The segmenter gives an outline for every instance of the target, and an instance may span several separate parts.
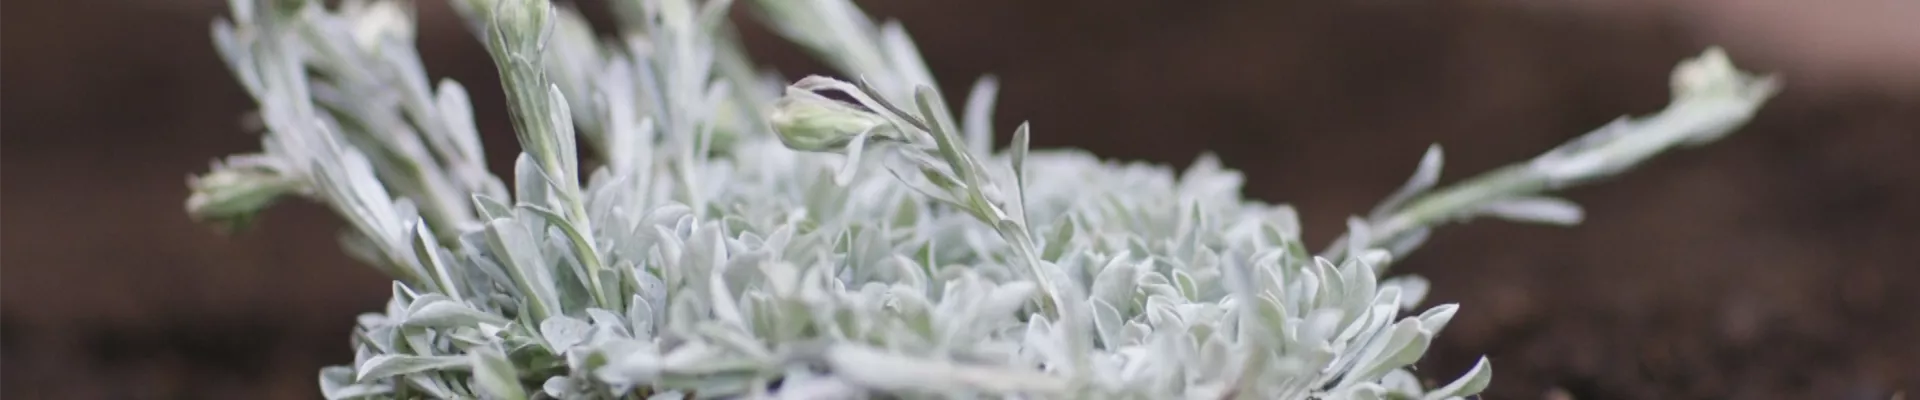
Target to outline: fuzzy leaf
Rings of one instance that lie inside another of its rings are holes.
[[[1438,400],[1457,397],[1463,397],[1477,394],[1490,385],[1492,373],[1490,363],[1485,357],[1481,357],[1467,373],[1454,381],[1440,388],[1427,392],[1423,399],[1428,400]]]
[[[358,367],[355,376],[356,381],[363,382],[405,374],[433,371],[466,369],[467,365],[465,358],[454,356],[418,356],[384,354],[374,356]]]
[[[465,361],[472,370],[474,387],[491,398],[506,400],[523,400],[527,398],[526,390],[519,381],[517,369],[504,355],[493,349],[481,348],[471,351]]]
[[[559,354],[587,341],[588,337],[592,331],[592,324],[581,320],[565,316],[553,316],[540,323],[539,330],[551,352]]]
[[[355,382],[353,369],[342,366],[325,367],[320,370],[319,377],[321,392],[324,398],[330,400],[337,400],[379,397],[390,395],[392,391],[390,386]]]
[[[1558,225],[1578,225],[1584,218],[1584,213],[1581,207],[1576,204],[1566,200],[1548,197],[1521,197],[1494,202],[1481,207],[1475,213],[1514,221]]]
[[[499,316],[474,309],[468,305],[449,300],[439,300],[415,305],[407,313],[407,319],[401,323],[406,326],[432,328],[472,327],[481,324],[505,325],[508,321]]]

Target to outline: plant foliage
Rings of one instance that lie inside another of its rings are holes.
[[[1294,209],[1242,198],[1243,176],[1206,156],[1179,174],[1165,166],[1109,161],[1073,150],[1029,150],[1029,125],[1013,130],[1010,148],[993,149],[994,79],[980,78],[957,113],[947,105],[901,24],[876,23],[846,0],[760,0],[746,4],[758,19],[850,78],[807,77],[786,85],[751,66],[735,37],[727,0],[621,0],[614,3],[619,35],[597,37],[577,11],[540,0],[451,0],[499,70],[520,148],[510,181],[489,173],[466,90],[453,80],[430,81],[415,50],[413,13],[403,1],[231,0],[231,18],[216,22],[212,38],[235,77],[260,106],[262,152],[230,156],[193,180],[187,211],[200,220],[236,227],[281,197],[297,197],[329,206],[351,224],[340,238],[351,254],[395,279],[387,308],[361,316],[350,337],[354,363],[320,370],[320,391],[326,398],[702,398],[1451,399],[1473,395],[1489,385],[1492,370],[1485,359],[1449,383],[1428,387],[1409,370],[1460,307],[1420,305],[1428,284],[1416,275],[1380,279],[1393,260],[1415,249],[1438,224],[1480,216],[1550,223],[1578,223],[1580,208],[1545,192],[1614,175],[1668,149],[1714,141],[1744,123],[1779,87],[1773,78],[1740,73],[1715,49],[1675,70],[1672,105],[1656,114],[1614,122],[1536,158],[1440,188],[1440,148],[1430,148],[1412,179],[1322,253],[1309,253]]]

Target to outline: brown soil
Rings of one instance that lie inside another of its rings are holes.
[[[1800,14],[1766,10],[1736,13],[1739,2],[1569,2],[1570,7],[1532,8],[1494,2],[1001,1],[870,3],[905,20],[951,93],[984,71],[1002,76],[1001,125],[1034,120],[1037,146],[1082,146],[1107,156],[1185,164],[1207,148],[1249,175],[1249,195],[1299,205],[1316,244],[1332,239],[1345,215],[1363,211],[1402,180],[1428,142],[1446,145],[1451,179],[1529,156],[1622,114],[1652,112],[1665,102],[1665,74],[1675,61],[1724,42],[1743,67],[1782,71],[1790,87],[1754,124],[1719,144],[1676,152],[1620,179],[1567,193],[1588,208],[1589,223],[1569,229],[1482,222],[1447,228],[1399,269],[1434,281],[1433,302],[1459,302],[1465,309],[1439,340],[1421,372],[1439,379],[1452,378],[1481,354],[1492,358],[1497,376],[1487,398],[1884,399],[1920,391],[1920,290],[1920,162],[1919,36],[1883,27],[1920,16],[1892,6],[1851,14],[1872,1],[1833,2],[1816,24],[1793,25]],[[4,292],[0,342],[7,398],[312,398],[315,368],[350,360],[344,335],[356,313],[377,309],[387,296],[382,277],[341,257],[331,237],[338,223],[318,207],[296,203],[270,213],[258,229],[228,237],[189,222],[181,211],[185,178],[216,156],[256,149],[237,121],[250,104],[210,51],[206,27],[224,1],[117,1],[103,2],[14,2],[4,20]],[[512,140],[486,57],[436,1],[422,1],[424,50],[430,70],[468,85],[495,160],[509,160]],[[822,70],[784,45],[753,31],[755,53],[792,75]]]

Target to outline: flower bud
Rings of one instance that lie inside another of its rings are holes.
[[[1673,97],[1683,99],[1700,97],[1745,96],[1743,88],[1752,87],[1757,79],[1735,68],[1728,57],[1722,49],[1715,47],[1707,50],[1697,57],[1685,61],[1673,70],[1669,79]]]
[[[217,167],[205,175],[188,178],[192,192],[185,207],[194,220],[214,220],[232,223],[243,223],[254,214],[270,205],[280,197],[298,191],[301,182],[265,168],[241,168]]]
[[[415,30],[412,16],[398,2],[382,1],[363,5],[349,11],[352,17],[352,35],[356,43],[362,50],[370,53],[378,50],[382,42],[390,38],[405,43],[410,43],[414,40]]]
[[[788,95],[776,101],[768,119],[777,135],[786,146],[794,150],[824,152],[840,151],[862,134],[869,134],[872,138],[893,139],[898,137],[897,133],[885,118],[878,114],[851,106],[842,102],[802,90],[790,90]]]
[[[499,46],[504,55],[527,57],[532,60],[539,59],[528,55],[538,54],[548,32],[548,26],[551,15],[551,4],[544,0],[500,0],[494,8],[491,16],[492,26],[490,30],[490,46]]]

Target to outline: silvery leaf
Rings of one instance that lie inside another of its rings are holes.
[[[509,218],[513,215],[511,207],[488,195],[479,193],[475,193],[472,197],[474,204],[483,217],[490,219]]]
[[[628,323],[632,324],[632,333],[637,337],[648,337],[655,334],[655,326],[661,322],[661,310],[656,308],[665,305],[666,293],[665,284],[646,271],[633,271],[639,282],[639,293],[634,295],[629,303],[627,314]]]
[[[1060,218],[1054,227],[1052,237],[1046,241],[1040,257],[1044,260],[1058,262],[1077,232],[1078,226],[1073,217]]]
[[[1427,330],[1436,332],[1442,330],[1451,320],[1459,308],[1458,304],[1449,303],[1436,306],[1422,313],[1419,317],[1422,326]]]
[[[438,377],[427,374],[410,374],[403,377],[407,382],[413,388],[422,392],[427,396],[431,398],[454,398],[453,391],[443,380]]]
[[[479,140],[478,132],[474,125],[473,115],[468,95],[462,85],[450,79],[442,79],[436,91],[435,103],[444,123],[449,127],[450,133],[462,155],[471,160],[479,160],[484,157]]]
[[[406,345],[402,352],[422,356],[433,356],[437,355],[436,346],[433,345],[433,338],[437,333],[423,328],[400,327],[398,331],[403,339],[402,343]]]
[[[527,398],[527,393],[519,381],[517,369],[504,355],[495,350],[487,348],[477,348],[469,352],[466,361],[472,371],[473,386],[489,398],[508,400],[523,400]]]
[[[1299,336],[1302,343],[1311,346],[1323,346],[1335,333],[1343,314],[1339,309],[1322,308],[1311,311],[1307,314]]]
[[[1199,369],[1193,372],[1202,376],[1221,376],[1224,372],[1226,367],[1236,358],[1231,345],[1217,336],[1204,341],[1200,348]]]
[[[473,267],[460,262],[459,258],[448,249],[435,242],[431,231],[425,228],[425,224],[421,224],[420,235],[415,244],[415,251],[420,263],[426,266],[436,277],[446,293],[457,301],[465,301],[476,289],[477,285],[473,285],[473,280],[478,277]]]
[[[1335,393],[1330,398],[1334,399],[1353,400],[1377,400],[1386,399],[1386,390],[1378,384],[1370,383],[1361,383],[1347,386],[1341,392]]]
[[[514,194],[514,202],[519,203],[530,204],[542,206],[551,206],[551,180],[542,169],[532,153],[521,153],[516,160],[514,168],[516,190]]]
[[[492,342],[488,337],[482,336],[481,332],[478,328],[461,327],[452,329],[451,332],[447,333],[447,337],[455,341],[455,347],[461,349],[465,349],[487,344]]]
[[[397,326],[381,326],[377,327],[370,327],[359,333],[357,335],[360,340],[357,343],[368,346],[382,353],[393,353],[397,348],[395,340]]]
[[[489,247],[505,262],[507,271],[517,289],[527,296],[535,318],[543,318],[560,312],[560,299],[548,264],[542,261],[543,255],[539,250],[538,245],[518,221],[502,218],[491,221],[486,229]]]
[[[718,325],[708,324],[696,329],[701,336],[712,339],[712,342],[729,350],[736,354],[743,355],[755,362],[770,362],[773,357],[762,345],[747,333]]]
[[[931,313],[934,307],[918,290],[913,290],[900,286],[888,291],[887,302],[889,306],[903,322],[917,334],[925,338],[934,338],[935,334]]]
[[[1028,319],[1028,324],[1023,334],[1023,345],[1043,362],[1058,362],[1066,359],[1067,349],[1061,347],[1055,339],[1056,335],[1051,323],[1045,318],[1035,315]]]
[[[609,363],[593,371],[595,377],[603,382],[619,385],[634,385],[647,383],[658,379],[662,368],[662,361],[650,346],[643,348],[633,348],[626,351],[608,351]]]
[[[631,336],[630,328],[627,324],[627,321],[614,312],[603,309],[595,308],[591,308],[586,311],[596,332],[608,332],[620,336]]]
[[[1473,214],[1490,216],[1518,222],[1526,222],[1559,225],[1578,225],[1584,218],[1584,212],[1580,206],[1567,200],[1549,197],[1521,197],[1502,200],[1487,204],[1474,211]]]
[[[1096,277],[1092,287],[1091,298],[1095,300],[1101,300],[1110,305],[1130,305],[1130,298],[1135,289],[1136,275],[1139,270],[1123,253],[1110,260]]]
[[[449,300],[438,300],[424,303],[418,303],[407,312],[407,319],[401,324],[408,326],[434,328],[447,328],[476,326],[482,323],[501,325],[507,323],[506,319],[493,314],[482,312],[464,304]]]
[[[1263,293],[1259,298],[1258,307],[1258,321],[1265,324],[1267,333],[1278,336],[1278,342],[1283,344],[1292,341],[1294,334],[1294,320],[1289,314],[1286,307],[1274,297]],[[1276,350],[1286,350],[1282,347]]]
[[[962,365],[936,360],[911,358],[906,356],[886,353],[862,347],[842,344],[829,348],[825,353],[826,364],[838,375],[857,385],[874,389],[897,392],[953,393],[975,391],[1008,394],[1021,392],[1039,395],[1057,393],[1068,388],[1068,382],[1051,376],[1026,371]]]
[[[1156,296],[1164,296],[1170,298],[1186,298],[1181,289],[1176,287],[1176,282],[1170,282],[1165,275],[1153,273],[1140,274],[1140,278],[1136,280],[1136,300],[1144,304],[1144,300],[1137,300],[1149,298]],[[1195,292],[1198,296],[1198,279],[1193,279],[1195,286]],[[1184,273],[1176,268],[1175,272]]]
[[[1193,277],[1185,271],[1176,269],[1172,273],[1174,287],[1177,289],[1181,297],[1189,300],[1200,300],[1199,288]]]
[[[993,318],[1000,318],[1010,315],[1019,310],[1038,293],[1038,283],[1026,281],[1018,281],[1001,285],[995,288],[982,302],[978,311],[981,315]]]
[[[592,332],[592,324],[575,318],[560,315],[551,317],[540,323],[539,330],[548,348],[553,354],[561,354],[579,344],[584,343]]]
[[[1093,310],[1093,321],[1101,342],[1109,349],[1120,346],[1119,340],[1124,326],[1124,321],[1116,309],[1101,299],[1092,299],[1091,303]]]
[[[1403,368],[1394,370],[1389,372],[1379,380],[1379,384],[1388,392],[1408,399],[1417,398],[1423,393],[1424,388],[1419,378],[1407,369]]]
[[[1437,143],[1429,147],[1422,157],[1415,172],[1403,186],[1384,200],[1369,214],[1369,218],[1377,220],[1384,219],[1408,200],[1426,192],[1432,188],[1438,183],[1444,158],[1441,148]]]
[[[1315,295],[1313,304],[1318,307],[1344,308],[1345,304],[1347,288],[1345,286],[1346,280],[1343,274],[1343,270],[1324,258],[1316,258],[1315,267],[1315,275],[1318,279],[1317,297]]]
[[[355,381],[362,382],[377,379],[381,379],[397,375],[431,371],[452,370],[466,369],[467,364],[465,358],[454,356],[420,356],[384,354],[374,356],[356,368]]]
[[[828,376],[824,377],[804,377],[789,375],[773,398],[777,400],[802,400],[835,399],[860,400],[868,398],[864,390],[840,378]]]
[[[1344,279],[1341,285],[1346,292],[1346,297],[1343,303],[1350,312],[1357,312],[1358,309],[1366,307],[1376,297],[1378,281],[1373,264],[1385,264],[1384,261],[1376,263],[1369,263],[1368,256],[1380,257],[1384,255],[1384,251],[1375,250],[1363,253],[1361,257],[1347,260],[1341,267],[1341,274]]]
[[[542,386],[542,392],[548,396],[556,399],[575,398],[583,397],[583,393],[578,392],[575,382],[571,378],[564,376],[554,376],[547,379]]]
[[[1471,396],[1479,393],[1490,384],[1491,376],[1491,365],[1485,357],[1481,357],[1467,373],[1454,381],[1440,388],[1427,392],[1423,400],[1438,400],[1457,397]]]
[[[986,154],[990,152],[993,141],[992,124],[993,110],[998,91],[998,79],[988,74],[977,79],[966,99],[962,126],[963,134],[970,150],[977,154]],[[1022,148],[1017,144],[1014,148]]]
[[[387,385],[355,382],[353,368],[341,366],[329,366],[321,369],[319,375],[320,386],[323,397],[330,400],[352,399],[384,396],[391,394],[392,388]]]
[[[718,346],[699,341],[691,341],[666,354],[660,360],[661,371],[675,375],[722,375],[735,374],[763,369],[764,365],[758,360],[745,357],[731,351],[734,348]]]
[[[1015,204],[1020,210],[1020,221],[1024,224],[1030,223],[1025,204],[1027,204],[1026,191],[1027,172],[1026,163],[1030,149],[1031,142],[1030,133],[1030,124],[1023,123],[1016,128],[1013,136],[1010,151],[1011,162],[1015,179],[1015,190],[1020,194]],[[991,140],[990,136],[987,140]]]
[[[1368,347],[1365,355],[1344,380],[1348,382],[1372,381],[1392,370],[1408,365],[1417,360],[1426,350],[1432,336],[1432,331],[1424,330],[1416,319],[1408,318],[1394,324],[1386,333],[1386,340],[1376,342]]]

